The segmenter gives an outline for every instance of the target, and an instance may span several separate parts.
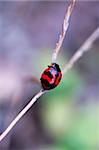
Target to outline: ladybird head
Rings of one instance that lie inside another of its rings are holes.
[[[55,63],[53,63],[49,66],[47,67],[52,68],[59,72],[61,72],[59,65]]]

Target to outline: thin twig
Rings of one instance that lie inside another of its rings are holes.
[[[56,44],[56,46],[52,55],[52,63],[55,63],[59,52],[63,42],[65,35],[69,25],[69,22],[72,11],[74,7],[75,1],[77,0],[71,0],[70,5],[69,5],[65,15],[63,24],[62,29],[62,31],[59,37],[59,40]]]
[[[68,8],[64,19],[62,31],[60,35],[58,43],[56,45],[56,49],[55,47],[54,52],[52,56],[52,62],[55,62],[57,58],[57,56],[59,52],[61,46],[63,42],[66,32],[68,28],[69,22],[70,17],[75,3],[75,0],[71,0],[71,2]],[[43,91],[41,90],[37,95],[36,94],[34,98],[32,98],[32,99],[27,105],[17,116],[10,124],[7,128],[0,136],[0,141],[2,141],[11,130],[16,124],[23,116],[31,107],[38,98],[42,96],[45,92],[46,92],[48,91]]]
[[[99,38],[99,26],[90,36],[84,43],[77,51],[72,57],[69,61],[64,68],[62,72],[63,74],[67,73],[67,71],[73,67],[73,66],[77,61],[81,56],[82,58],[82,56],[84,53],[85,52],[89,51],[94,41],[98,38]]]
[[[5,137],[11,130],[16,124],[23,116],[32,106],[36,100],[42,96],[45,92],[45,91],[40,90],[40,92],[35,95],[32,99],[26,106],[17,116],[10,124],[6,129],[0,136],[0,143]]]

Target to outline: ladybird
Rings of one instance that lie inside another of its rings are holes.
[[[50,90],[54,88],[59,84],[62,77],[61,69],[60,68],[58,64],[54,63],[53,63],[49,66],[47,66],[49,67],[45,69],[41,76],[40,81],[41,79],[41,84],[44,90]]]

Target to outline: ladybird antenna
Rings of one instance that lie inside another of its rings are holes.
[[[70,4],[67,9],[64,19],[61,33],[59,37],[59,39],[57,43],[56,42],[56,46],[53,52],[52,57],[52,63],[55,63],[59,52],[61,47],[66,34],[66,32],[69,26],[69,23],[70,17],[72,13],[74,6],[76,0],[70,0]]]

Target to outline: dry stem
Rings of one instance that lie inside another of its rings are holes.
[[[65,72],[66,74],[68,70],[73,67],[74,63],[83,55],[83,53],[89,50],[90,50],[90,48],[92,44],[99,36],[99,26],[94,32],[85,42],[77,51],[66,65],[63,71],[63,75]],[[75,0],[71,0],[70,6],[68,8],[64,19],[62,32],[59,39],[58,43],[56,45],[56,49],[55,47],[54,52],[52,56],[52,62],[55,62],[57,58],[57,56],[59,52],[61,46],[63,42],[66,32],[68,28],[69,22],[70,17],[74,6]],[[36,100],[43,95],[46,91],[39,90],[41,91],[35,95],[32,99],[27,105],[17,116],[10,124],[7,128],[0,136],[0,141],[2,141],[5,137],[11,130],[16,124],[24,115],[33,105]]]
[[[26,106],[17,116],[6,129],[0,136],[0,143],[5,137],[11,130],[16,124],[23,116],[32,106],[37,99],[42,96],[45,92],[45,91],[40,90],[40,92],[35,95],[32,99]]]
[[[67,10],[65,15],[63,24],[62,29],[62,31],[59,37],[59,40],[56,44],[56,46],[52,55],[52,63],[55,63],[59,52],[63,42],[67,29],[68,29],[70,17],[74,6],[76,0],[71,0],[70,4]]]
[[[98,38],[99,38],[99,26],[90,36],[84,43],[77,51],[72,57],[69,61],[64,68],[62,72],[63,72],[63,74],[67,73],[68,70],[72,68],[75,63],[76,61],[77,63],[77,61],[81,56],[82,58],[82,56],[84,53],[85,52],[89,50],[90,50],[91,47],[94,41]]]

